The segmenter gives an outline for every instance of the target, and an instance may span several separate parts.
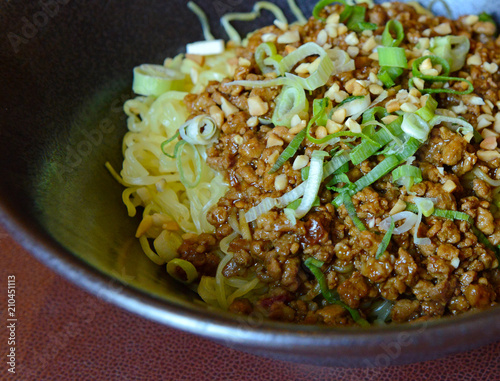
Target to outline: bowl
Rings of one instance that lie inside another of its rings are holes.
[[[0,97],[2,116],[0,124],[0,220],[11,234],[40,261],[69,280],[96,295],[139,315],[175,328],[203,336],[237,349],[274,358],[321,365],[376,366],[422,361],[477,347],[497,340],[500,333],[500,308],[495,308],[482,312],[423,323],[359,329],[345,329],[285,324],[265,320],[259,315],[244,317],[213,310],[202,304],[194,293],[168,278],[163,267],[156,266],[142,253],[134,235],[137,221],[128,217],[121,201],[121,187],[107,172],[103,164],[108,160],[117,169],[121,164],[121,140],[127,128],[121,104],[131,96],[132,68],[142,63],[161,63],[164,58],[182,52],[186,43],[202,39],[201,28],[183,0],[170,0],[166,2],[111,0],[104,2],[49,0],[35,2],[20,0],[1,3],[2,38],[0,44],[2,90]],[[222,0],[217,2],[197,1],[208,13],[216,36],[225,36],[215,20],[227,12],[250,9],[254,1]],[[499,16],[492,1],[453,1],[453,16],[485,10]],[[237,23],[239,31],[247,32],[273,21],[266,15],[254,23]],[[301,5],[309,15],[315,2],[311,1]],[[285,0],[275,1],[287,10]],[[443,11],[441,4],[435,4],[435,11]]]

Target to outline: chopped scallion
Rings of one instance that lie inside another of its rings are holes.
[[[405,35],[404,33],[404,29],[400,21],[393,19],[387,22],[386,26],[382,35],[382,45],[386,47],[398,47],[403,40]],[[393,38],[392,33],[396,34],[396,38]]]
[[[393,218],[391,216],[391,222],[389,228],[383,238],[382,241],[377,250],[375,258],[378,260],[383,255],[387,248],[389,244],[393,234],[395,227],[395,223]]]
[[[324,263],[312,257],[305,260],[304,265],[309,269],[316,279],[320,287],[322,295],[328,303],[332,304],[336,304],[341,306],[349,312],[354,321],[363,327],[368,327],[369,323],[364,319],[361,316],[358,310],[351,308],[344,303],[337,297],[335,297],[328,287],[325,277],[321,269]]]

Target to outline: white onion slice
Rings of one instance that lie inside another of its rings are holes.
[[[378,227],[383,230],[388,231],[391,223],[391,217],[396,222],[402,220],[406,221],[400,226],[394,229],[393,234],[399,235],[409,231],[414,226],[418,219],[417,215],[411,212],[407,211],[403,211],[398,213],[381,221]]]
[[[474,175],[475,175],[480,179],[486,182],[490,185],[494,187],[496,187],[500,186],[500,180],[494,180],[486,174],[478,167],[477,167],[472,171]]]

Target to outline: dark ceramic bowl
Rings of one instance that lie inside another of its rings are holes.
[[[142,63],[160,63],[166,57],[183,51],[185,44],[202,38],[201,28],[182,0],[156,1],[134,0],[112,0],[96,2],[60,0],[30,1],[1,1],[0,12],[1,119],[0,124],[0,219],[13,236],[39,260],[74,283],[132,312],[176,328],[201,335],[239,349],[271,357],[325,365],[372,366],[421,361],[480,346],[498,339],[500,332],[500,309],[420,324],[393,326],[363,330],[291,325],[265,321],[258,316],[243,318],[209,309],[198,301],[195,294],[168,279],[163,268],[155,265],[142,253],[134,236],[137,221],[129,218],[121,201],[121,186],[115,182],[103,165],[108,160],[118,169],[121,164],[121,140],[127,128],[121,106],[130,95],[132,67]],[[226,12],[250,9],[253,1],[235,0],[198,1],[214,21]],[[469,12],[489,11],[498,17],[494,1],[453,1],[454,16]],[[256,28],[255,24],[237,24],[241,31],[247,32]],[[315,1],[302,1],[302,6],[308,15]],[[224,35],[213,21],[215,35]],[[264,19],[258,25],[272,22],[270,16]],[[278,2],[287,10],[284,0]]]

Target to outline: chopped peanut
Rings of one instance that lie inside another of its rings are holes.
[[[480,147],[483,149],[488,150],[493,150],[497,148],[497,141],[496,137],[492,136],[486,138],[480,143]]]
[[[340,124],[344,123],[345,120],[347,116],[347,112],[345,108],[339,108],[333,113],[331,119],[335,122]]]
[[[398,200],[394,206],[389,212],[390,217],[391,216],[396,214],[405,210],[407,206],[406,204],[403,200],[399,199]]]
[[[277,42],[283,44],[292,44],[298,42],[300,42],[300,35],[297,29],[292,31],[288,31],[283,34],[277,38]]]
[[[277,146],[281,146],[284,144],[283,140],[277,137],[274,133],[270,133],[268,138],[267,141],[267,148]]]
[[[249,111],[250,115],[255,116],[261,116],[267,113],[269,109],[269,107],[268,103],[264,102],[259,96],[252,96],[248,98],[248,103]]]
[[[275,189],[279,191],[285,190],[288,184],[288,179],[286,175],[285,174],[281,174],[281,175],[276,176],[275,181]]]
[[[295,170],[299,170],[305,167],[309,164],[309,157],[306,155],[299,155],[299,157],[298,155],[294,161],[293,165],[293,169]]]
[[[443,186],[443,190],[448,193],[452,193],[457,187],[455,183],[451,180],[447,180]]]

